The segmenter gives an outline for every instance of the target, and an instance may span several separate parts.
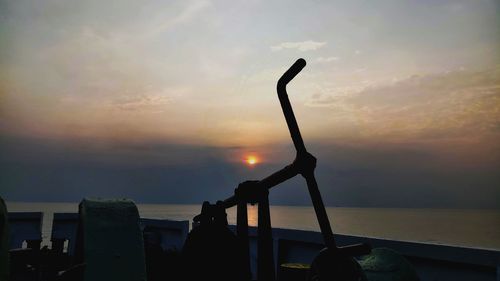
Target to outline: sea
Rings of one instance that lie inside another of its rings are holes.
[[[467,247],[500,250],[500,210],[468,209],[424,209],[402,208],[344,208],[328,207],[327,211],[334,233],[380,238],[403,241],[413,241],[444,245],[453,245]],[[272,227],[280,228],[319,231],[319,227],[313,207],[291,206],[270,206]],[[8,212],[16,212],[35,211],[44,213],[42,228],[43,244],[49,245],[53,213],[60,212],[78,212],[78,203],[49,203],[7,202]],[[151,204],[137,204],[141,217],[175,220],[193,220],[191,219],[201,211],[201,205]],[[257,206],[249,205],[248,212],[249,226],[257,226]],[[235,207],[227,210],[229,224],[236,224],[236,212]]]

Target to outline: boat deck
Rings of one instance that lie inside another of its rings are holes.
[[[400,241],[377,238],[346,235],[334,235],[339,246],[363,242],[369,243],[373,248],[384,247],[398,251],[413,263],[422,281],[433,281],[444,280],[463,281],[467,280],[482,281],[500,281],[500,251],[492,249],[469,248],[463,247],[406,241]],[[285,263],[311,263],[317,252],[323,248],[321,234],[317,232],[274,228],[273,234],[275,261],[277,265]],[[43,212],[15,212],[9,214],[11,249],[27,247],[33,248],[40,247],[42,240],[42,232]],[[180,250],[189,231],[189,222],[141,218],[141,227],[161,234],[161,245],[164,250]],[[51,248],[66,252],[69,256],[73,255],[78,221],[78,213],[55,213],[53,217],[51,237]],[[249,228],[252,271],[255,277],[257,250],[257,230],[254,226]],[[234,226],[229,227],[234,231]]]

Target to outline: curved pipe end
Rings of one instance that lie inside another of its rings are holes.
[[[284,73],[278,81],[277,86],[278,90],[283,89],[306,65],[306,61],[302,58],[300,58]]]

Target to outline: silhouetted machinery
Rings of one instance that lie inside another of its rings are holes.
[[[213,205],[204,201],[201,213],[195,217],[194,221],[199,223],[200,230],[193,229],[186,242],[185,253],[191,268],[188,273],[193,279],[200,280],[250,280],[250,263],[247,210],[247,203],[258,204],[257,281],[272,281],[276,279],[274,262],[272,232],[268,197],[270,189],[300,174],[305,178],[324,241],[325,247],[315,258],[309,271],[309,280],[362,280],[366,279],[359,265],[353,257],[370,254],[370,246],[366,244],[358,244],[340,247],[336,243],[314,174],[317,159],[306,150],[295,116],[286,91],[287,84],[305,67],[306,63],[305,59],[299,59],[288,69],[278,81],[277,86],[277,91],[281,106],[297,153],[294,162],[260,181],[249,181],[241,183],[235,190],[234,195]],[[237,230],[236,237],[224,230],[227,225],[225,209],[237,206]],[[228,268],[239,269],[235,272],[227,272]],[[214,256],[222,256],[221,260]]]

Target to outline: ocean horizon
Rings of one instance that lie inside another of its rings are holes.
[[[369,208],[327,207],[327,211],[334,233],[404,241],[411,241],[444,245],[500,250],[500,209],[441,209],[419,208]],[[312,206],[287,206],[271,205],[271,220],[273,228],[281,228],[314,231],[320,231]],[[58,202],[6,202],[9,212],[43,212],[44,216],[42,228],[43,245],[50,245],[50,237],[53,213],[64,212],[74,213],[78,212],[78,203]],[[141,217],[146,218],[177,220],[187,220],[191,222],[193,217],[201,211],[201,204],[145,204],[137,203],[139,211]],[[248,210],[249,226],[257,226],[257,206],[249,205]],[[229,224],[236,224],[236,207],[227,210]]]

